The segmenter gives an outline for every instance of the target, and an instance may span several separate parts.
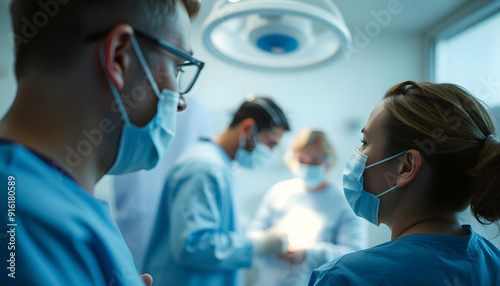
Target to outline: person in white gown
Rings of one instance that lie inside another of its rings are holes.
[[[255,285],[263,286],[270,285],[274,286],[285,285],[306,285],[312,271],[323,264],[345,254],[365,248],[367,244],[367,230],[363,220],[355,215],[349,206],[341,190],[329,182],[327,175],[335,162],[335,156],[333,147],[324,132],[306,128],[299,133],[292,143],[286,157],[286,163],[297,178],[280,182],[273,186],[265,196],[257,212],[256,216],[249,226],[247,234],[251,237],[257,237],[270,228],[287,233],[289,242],[288,251],[285,255],[280,256],[265,254],[259,258],[256,266],[257,279]]]

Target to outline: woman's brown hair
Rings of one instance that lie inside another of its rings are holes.
[[[387,155],[409,149],[417,149],[430,164],[433,172],[429,202],[457,212],[463,210],[470,202],[472,211],[477,219],[484,224],[496,222],[500,219],[500,143],[494,138],[495,128],[493,121],[483,104],[462,87],[453,84],[419,83],[408,81],[394,86],[385,95],[385,106],[389,114]]]

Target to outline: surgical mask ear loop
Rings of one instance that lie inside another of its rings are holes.
[[[260,135],[257,128],[256,124],[256,122],[252,128],[252,132],[254,140],[254,145],[255,145],[254,149],[260,142],[261,144]]]
[[[395,185],[395,186],[378,195],[375,196],[378,198],[386,194],[399,187],[399,185]]]
[[[395,158],[407,152],[408,151],[404,151],[402,152],[390,157],[365,167],[365,171],[367,169],[383,163]],[[378,198],[386,194],[399,187],[399,185],[396,185],[391,188],[376,196]]]
[[[251,151],[248,152],[253,152],[258,144],[260,143],[259,134],[256,130],[256,123],[253,127],[252,125],[252,138],[254,142],[254,149]],[[247,146],[248,148],[246,141],[248,140],[244,137],[241,137],[240,135],[239,144],[239,148],[248,151]]]
[[[243,136],[239,135],[239,144],[238,148],[246,151],[250,151],[248,149],[247,142],[248,141],[249,141],[246,136],[246,133],[244,133]]]
[[[132,40],[132,45],[140,63],[143,70],[156,96],[160,99],[161,97],[161,93],[155,80],[153,75],[148,67],[144,56],[135,36],[136,35],[132,35],[131,42]],[[101,64],[103,68],[104,73],[109,83],[112,92],[118,105],[118,107],[125,122],[130,124],[130,121],[122,100],[121,101],[120,94],[116,87],[112,82],[111,78],[107,72],[105,64],[104,51],[104,44],[100,44],[100,52]]]
[[[372,164],[368,166],[365,167],[365,171],[367,169],[383,163],[393,159],[407,152],[407,151],[408,150],[404,151],[395,155],[380,161]]]
[[[131,40],[134,48],[134,50],[138,58],[142,68],[146,75],[150,84],[154,91],[156,96],[160,99],[161,97],[161,93],[155,80],[154,81],[154,77],[149,68],[147,65],[147,62],[142,52],[135,36],[136,35],[133,35]]]
[[[99,53],[102,67],[109,86],[117,104],[123,119],[125,123],[130,123],[130,121],[126,109],[120,96],[120,94],[117,88],[111,79],[110,76],[107,71],[105,63],[104,48],[104,44],[101,44]]]
[[[247,149],[246,138],[243,136],[244,137],[240,136],[239,139],[239,149],[247,150],[245,149]]]

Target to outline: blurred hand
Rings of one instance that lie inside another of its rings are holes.
[[[144,281],[146,285],[147,286],[151,286],[153,282],[153,279],[151,275],[149,274],[142,274],[141,277]]]
[[[306,254],[307,254],[305,249],[302,249],[298,250],[289,250],[286,254],[278,256],[280,257],[280,258],[285,260],[292,265],[297,265],[303,263],[306,259]]]
[[[254,252],[260,254],[268,254],[281,255],[287,253],[288,239],[288,235],[280,229],[276,228],[270,228],[260,236],[255,238],[252,240],[254,248]]]

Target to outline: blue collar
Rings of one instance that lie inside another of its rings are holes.
[[[232,160],[233,161],[223,148],[218,144],[210,139],[210,138],[205,137],[201,137],[200,136],[199,141],[204,142],[208,142],[213,144],[217,146],[219,150],[222,155],[222,156],[226,162],[229,168],[232,164]]]
[[[18,142],[1,138],[0,139],[0,144],[9,145],[17,145],[21,146],[37,157],[43,162],[51,168],[60,173],[64,175],[75,182],[76,184],[76,181],[72,176],[63,166],[53,159],[28,147]]]

